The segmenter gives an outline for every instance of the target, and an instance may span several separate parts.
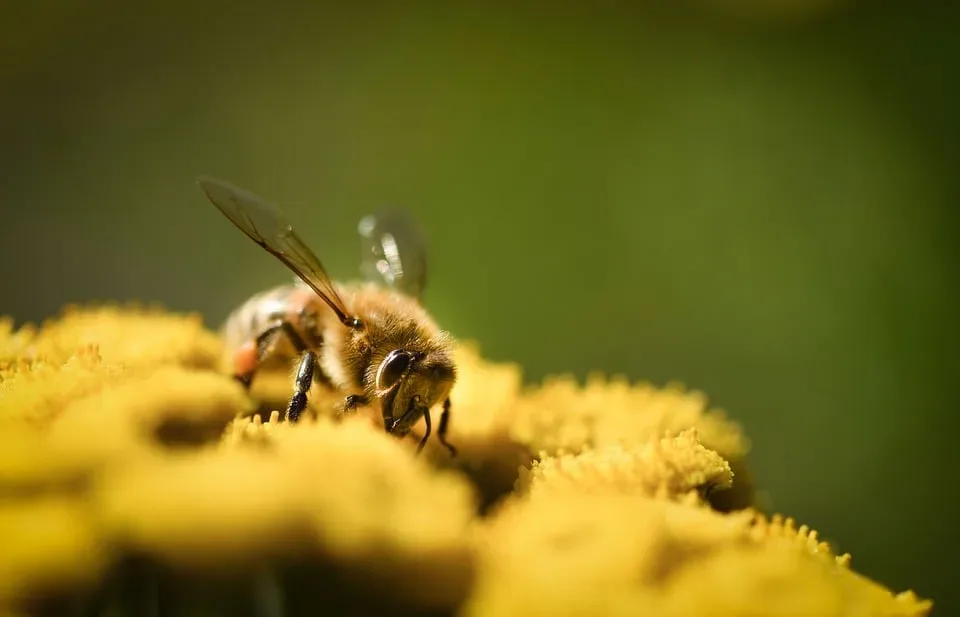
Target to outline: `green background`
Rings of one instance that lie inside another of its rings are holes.
[[[0,310],[22,320],[42,319],[67,302],[113,298],[156,299],[177,310],[202,310],[212,326],[249,293],[287,279],[284,269],[238,234],[205,201],[192,179],[201,172],[224,177],[278,201],[338,278],[356,276],[360,248],[354,227],[361,215],[385,203],[413,210],[430,238],[432,276],[427,302],[440,321],[461,337],[478,340],[489,358],[520,361],[531,381],[550,373],[601,370],[660,383],[676,379],[703,391],[744,425],[754,444],[751,462],[768,507],[795,516],[853,555],[854,568],[893,587],[935,597],[938,615],[960,609],[952,564],[957,547],[955,469],[957,334],[956,205],[960,196],[959,14],[946,3],[869,3],[840,10],[795,0],[780,11],[718,1],[626,5],[559,2],[523,6],[356,3],[350,9],[277,3],[133,4],[63,1],[9,4],[0,23],[0,258],[4,274]]]

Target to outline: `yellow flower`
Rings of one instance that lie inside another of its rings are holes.
[[[310,413],[297,426],[283,423],[278,412],[290,391],[290,375],[282,371],[258,377],[250,396],[226,374],[221,341],[194,315],[176,315],[153,307],[68,308],[59,319],[15,331],[9,319],[0,323],[0,614],[27,615],[58,606],[136,613],[152,609],[158,594],[171,594],[190,611],[215,602],[224,613],[258,603],[266,610],[439,613],[473,617],[521,615],[925,615],[932,605],[909,592],[897,595],[858,575],[812,530],[780,516],[767,517],[754,509],[746,456],[750,445],[738,426],[697,392],[592,376],[584,385],[562,375],[527,387],[518,365],[486,362],[475,345],[461,344],[449,438],[461,451],[455,460],[432,440],[420,458],[414,455],[418,435],[402,441],[386,434],[370,408],[341,421],[331,411],[339,395],[314,386]]]

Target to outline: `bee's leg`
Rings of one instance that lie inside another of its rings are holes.
[[[278,326],[291,342],[298,353],[303,353],[307,347],[306,343],[290,322],[286,320],[283,320],[278,323]]]
[[[235,368],[234,379],[241,383],[245,388],[249,388],[258,369],[263,359],[278,340],[281,335],[285,335],[291,342],[297,353],[304,353],[306,345],[302,338],[289,322],[285,320],[279,320],[266,328],[254,339],[240,348],[235,357]]]
[[[234,379],[242,384],[244,388],[249,389],[262,360],[282,332],[281,323],[276,323],[266,328],[254,339],[249,341],[239,348],[234,357]]]
[[[411,406],[401,417],[394,419],[390,417],[384,417],[384,424],[386,432],[400,438],[404,438],[409,434],[409,430],[406,430],[401,433],[397,433],[397,427],[402,426],[406,426],[411,423],[412,418],[419,414],[422,408]],[[417,450],[417,455],[421,452],[427,441],[432,431],[432,423],[429,409],[425,409],[422,414],[425,424],[425,432],[418,445]]]
[[[295,329],[290,321],[284,320],[278,323],[283,332],[291,342],[295,350],[299,354],[305,353],[307,345],[300,333]],[[317,361],[317,364],[314,370],[314,379],[326,386],[332,386],[332,382]]]
[[[316,355],[311,351],[306,351],[302,355],[295,379],[294,388],[294,393],[289,402],[286,413],[286,418],[288,422],[293,423],[297,422],[302,412],[306,409],[307,403],[307,393],[312,385],[317,364]]]
[[[340,411],[341,415],[355,412],[358,406],[368,405],[369,401],[367,397],[363,395],[351,394],[346,396],[341,406]]]
[[[254,372],[249,372],[247,373],[238,373],[233,375],[233,378],[242,385],[244,389],[249,390],[252,383]]]
[[[425,445],[431,434],[432,429],[432,425],[430,413],[429,408],[424,413],[423,417],[425,422],[425,430],[424,434],[419,443],[417,447],[417,455],[421,452]]]
[[[441,444],[449,450],[452,456],[457,456],[457,449],[446,441],[446,436],[450,414],[451,402],[448,397],[443,404],[443,410],[440,418],[438,430],[438,438]]]

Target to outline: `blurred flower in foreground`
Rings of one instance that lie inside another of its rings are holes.
[[[54,614],[84,611],[121,614],[303,614],[560,615],[639,614],[690,615],[926,615],[932,604],[908,592],[897,595],[849,570],[849,555],[838,555],[812,531],[780,516],[767,517],[754,510],[746,463],[748,444],[740,429],[698,393],[593,376],[584,386],[565,376],[525,388],[519,366],[486,362],[473,345],[459,347],[460,380],[454,391],[450,438],[462,451],[455,460],[432,440],[421,458],[413,455],[418,436],[401,441],[384,433],[372,409],[342,420],[331,416],[336,395],[314,386],[311,415],[295,427],[281,422],[277,411],[289,393],[289,376],[282,372],[257,378],[252,399],[223,372],[221,343],[197,318],[136,307],[71,308],[59,320],[15,331],[8,320],[0,328],[0,614]]]

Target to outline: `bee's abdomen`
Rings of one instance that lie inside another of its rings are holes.
[[[258,293],[250,298],[232,312],[225,321],[221,329],[222,335],[228,350],[236,350],[244,344],[260,335],[265,329],[287,315],[289,310],[289,299],[292,293],[297,289],[296,285],[289,284],[280,286]]]

